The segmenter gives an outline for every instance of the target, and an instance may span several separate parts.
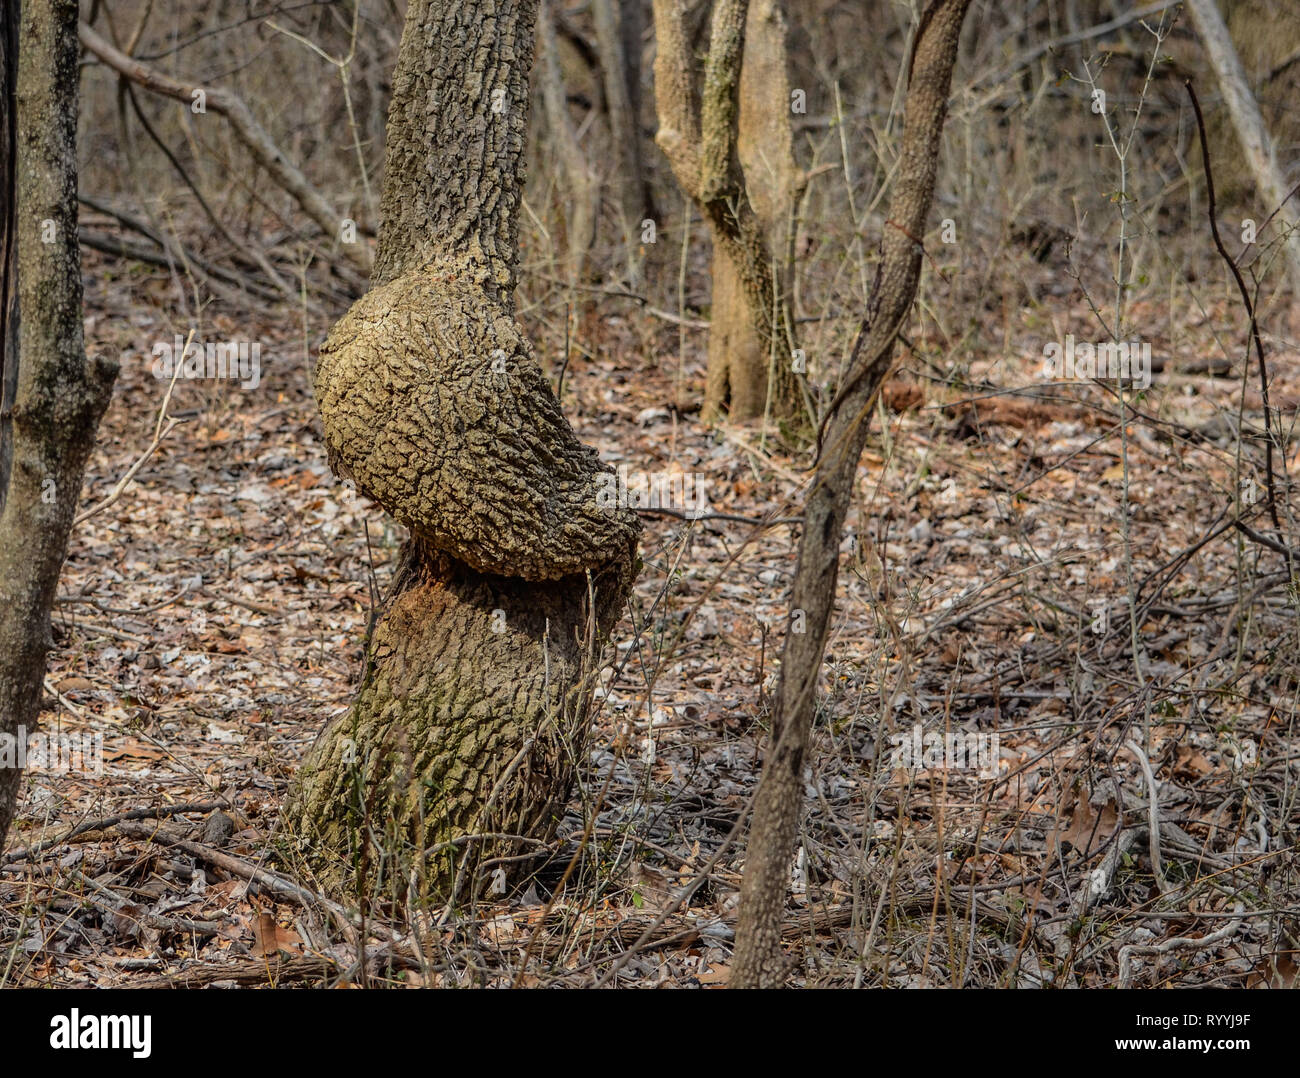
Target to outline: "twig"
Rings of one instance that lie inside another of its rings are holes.
[[[1132,740],[1126,745],[1139,761],[1148,786],[1148,845],[1155,879],[1161,894],[1169,889],[1163,874],[1160,853],[1160,830],[1158,788],[1150,762],[1146,754],[1136,740]]]
[[[319,905],[333,915],[346,934],[355,937],[356,933],[350,916],[342,906],[299,885],[295,881],[231,855],[157,829],[138,824],[122,822],[117,829],[127,836],[157,843],[178,849],[230,874],[257,884],[272,893],[291,899],[304,906]],[[372,931],[392,942],[395,934],[375,924]]]
[[[1165,954],[1175,950],[1200,950],[1222,942],[1234,936],[1243,923],[1244,904],[1238,901],[1234,907],[1235,919],[1221,929],[1200,938],[1175,937],[1156,944],[1146,945],[1128,944],[1119,949],[1119,961],[1118,988],[1125,989],[1131,986],[1131,961],[1134,955],[1153,956]]]
[[[168,434],[184,421],[167,416],[167,409],[174,391],[175,384],[182,368],[181,360],[177,358],[167,390],[159,410],[152,441],[141,456],[135,461],[110,492],[100,503],[84,511],[75,518],[74,525],[78,525],[109,507],[118,500],[132,479],[153,454]],[[183,353],[188,351],[195,335],[192,328]]]
[[[194,100],[196,91],[203,91],[207,108],[226,117],[235,135],[271,178],[294,198],[300,207],[318,226],[327,238],[337,240],[341,218],[282,150],[274,143],[243,100],[218,86],[199,87],[181,83],[119,51],[83,22],[78,25],[81,44],[108,67],[152,92],[173,98],[189,104]],[[345,244],[344,253],[362,272],[369,273],[371,266],[370,250],[362,244]]]
[[[41,840],[26,847],[10,851],[3,856],[3,862],[9,863],[37,855],[53,847],[65,844],[84,834],[113,827],[122,822],[166,817],[179,814],[211,812],[223,807],[223,802],[203,802],[135,809],[113,816],[84,822],[74,827],[62,837]]]
[[[1273,469],[1273,437],[1266,360],[1255,309],[1240,270],[1224,245],[1218,229],[1216,201],[1207,135],[1202,110],[1191,79],[1187,79],[1184,84],[1190,98],[1196,118],[1206,183],[1209,221],[1212,235],[1216,248],[1233,275],[1249,318],[1249,331],[1254,343],[1257,358],[1265,425],[1265,445],[1266,459],[1265,468],[1270,516],[1277,531],[1282,531],[1276,500]]]
[[[661,507],[645,508],[637,507],[636,511],[643,514],[668,516],[688,521],[715,520],[729,521],[747,524],[757,527],[770,527],[778,525],[803,523],[803,516],[796,516],[765,518],[749,517],[736,514],[712,512],[696,513]]]

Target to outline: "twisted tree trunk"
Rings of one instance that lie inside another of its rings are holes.
[[[715,249],[708,375],[705,418],[716,418],[724,411],[735,421],[766,415],[789,418],[798,414],[802,406],[801,376],[795,369],[796,332],[785,289],[786,251],[772,247],[770,225],[788,220],[794,188],[788,81],[785,76],[784,21],[773,0],[761,0],[751,21],[748,0],[716,0],[712,16],[710,46],[702,81],[697,77],[686,26],[686,0],[655,0],[657,140],[682,188],[697,205],[709,225]],[[742,63],[749,63],[746,34],[752,24],[762,31],[756,62],[773,82],[754,81],[749,102],[742,91]],[[769,154],[765,166],[746,173],[741,160],[741,142],[753,147],[753,161]]]
[[[932,0],[916,33],[905,111],[905,129],[882,246],[883,252],[879,281],[853,350],[849,372],[830,413],[823,448],[807,500],[791,599],[792,619],[799,610],[805,632],[786,632],[771,736],[756,797],[745,864],[736,952],[730,984],[734,987],[779,987],[788,973],[781,949],[781,928],[790,875],[790,858],[802,813],[804,760],[838,577],[838,548],[873,402],[892,365],[895,340],[912,305],[918,285],[922,254],[917,238],[923,236],[933,196],[939,148],[960,31],[970,0]]]
[[[768,405],[768,369],[777,361],[787,364],[775,387],[776,415],[787,416],[798,410],[798,382],[791,353],[798,345],[788,307],[792,269],[793,217],[807,182],[796,162],[791,114],[792,102],[786,43],[788,28],[780,0],[750,0],[740,76],[736,150],[747,196],[760,225],[771,288],[767,295],[752,298],[745,290],[743,259],[739,264],[726,244],[716,245],[713,255],[713,288],[704,417],[715,417],[725,412],[740,420],[764,415]],[[774,313],[789,338],[775,343],[764,338],[751,312],[752,303],[773,301],[781,308]]]
[[[335,327],[321,352],[315,389],[333,465],[412,531],[371,636],[362,683],[351,712],[326,728],[307,758],[285,816],[326,881],[356,886],[363,897],[408,892],[442,901],[482,882],[497,867],[514,867],[557,823],[586,741],[595,658],[630,591],[639,526],[633,513],[602,496],[609,474],[570,429],[514,317],[516,244],[537,0],[412,0],[394,75],[381,225],[373,287]]]
[[[17,82],[16,192],[17,288],[20,319],[18,356],[6,349],[6,372],[19,357],[11,419],[11,468],[0,523],[0,738],[13,739],[33,733],[40,709],[47,651],[52,647],[50,615],[96,427],[109,401],[117,364],[98,358],[88,362],[83,347],[81,266],[77,232],[76,131],[78,82],[77,0],[31,0],[22,5]],[[21,773],[16,767],[0,766],[0,849],[12,820]],[[9,294],[15,283],[8,276],[0,294]]]

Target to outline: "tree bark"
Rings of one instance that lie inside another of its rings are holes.
[[[737,153],[747,195],[757,217],[766,246],[772,293],[791,327],[787,310],[792,267],[792,216],[806,184],[795,158],[786,42],[788,30],[780,0],[751,0],[747,17],[740,83]],[[721,244],[713,252],[713,290],[708,356],[708,374],[703,412],[706,419],[727,413],[739,419],[763,416],[767,407],[768,370],[776,358],[771,347],[758,332],[744,288],[742,270]],[[776,351],[782,357],[797,345],[792,335],[787,348]],[[783,391],[795,392],[797,383]]]
[[[16,203],[17,190],[16,169],[16,138],[17,126],[16,103],[19,45],[19,4],[13,3],[0,8],[0,511],[3,511],[12,463],[12,410],[17,389],[18,361],[18,327]]]
[[[616,196],[616,210],[630,280],[635,289],[640,278],[638,252],[640,227],[648,211],[647,191],[641,155],[638,100],[640,59],[639,54],[640,0],[593,0],[592,11],[601,63],[605,98],[613,153],[614,188]],[[628,48],[635,36],[635,52]]]
[[[559,58],[553,8],[547,0],[542,0],[538,36],[542,54],[542,98],[548,126],[561,169],[566,203],[565,211],[566,275],[571,284],[582,281],[591,247],[595,241],[600,197],[600,183],[579,143],[569,114],[563,74]]]
[[[412,531],[370,637],[361,688],[349,714],[325,728],[305,763],[285,814],[319,876],[364,898],[408,894],[443,902],[482,885],[494,868],[512,869],[555,829],[586,743],[596,658],[631,589],[639,525],[633,512],[601,498],[612,475],[572,432],[514,317],[516,246],[537,0],[412,0],[393,81],[382,219],[372,290],[337,324],[321,351],[315,388],[332,463]]]
[[[1214,70],[1246,160],[1263,202],[1259,207],[1261,221],[1277,211],[1278,226],[1286,233],[1285,248],[1293,288],[1300,292],[1300,229],[1295,228],[1299,216],[1286,201],[1289,190],[1277,162],[1274,150],[1257,103],[1250,89],[1246,74],[1222,16],[1213,0],[1188,0],[1189,9],[1208,58]]]
[[[798,415],[802,405],[801,375],[795,374],[793,356],[798,342],[778,263],[752,197],[739,155],[740,127],[744,115],[761,116],[768,100],[751,112],[742,103],[742,70],[749,13],[749,0],[715,0],[709,52],[702,82],[696,76],[685,22],[687,13],[685,0],[654,0],[657,52],[655,65],[656,99],[659,121],[657,140],[682,188],[698,206],[709,225],[715,248],[715,279],[705,419],[717,419],[725,407],[731,420],[750,420],[768,413],[782,419]],[[789,125],[788,92],[778,114]],[[784,152],[779,143],[771,149],[779,160]],[[784,198],[777,215],[789,216]],[[768,116],[754,125],[782,122]]]
[[[933,196],[939,148],[959,35],[970,0],[931,0],[916,33],[905,108],[905,129],[884,236],[880,278],[854,347],[848,375],[829,416],[825,441],[804,510],[804,520],[791,596],[791,623],[806,630],[786,632],[771,736],[755,801],[745,864],[736,952],[730,983],[734,987],[779,987],[787,977],[787,963],[781,952],[781,926],[790,875],[790,856],[802,817],[804,764],[838,576],[838,549],[874,400],[892,365],[895,340],[915,298],[923,250],[915,238],[923,235]]]
[[[81,268],[77,234],[76,129],[78,83],[77,0],[47,0],[22,4],[17,86],[17,241],[20,363],[12,416],[12,466],[0,527],[0,736],[13,739],[34,732],[40,709],[46,654],[52,646],[50,613],[96,428],[110,398],[117,365],[99,357],[87,363],[83,345]],[[16,767],[0,767],[0,849],[12,821],[21,774]]]

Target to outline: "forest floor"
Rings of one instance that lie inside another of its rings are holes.
[[[1240,350],[1242,314],[1228,302],[1193,317],[1150,311],[1157,376],[1124,425],[1114,394],[1094,384],[1053,385],[1039,371],[1043,333],[1091,336],[1084,307],[1069,325],[1044,326],[1029,308],[960,348],[962,379],[950,378],[952,347],[932,324],[913,335],[876,418],[845,545],[786,927],[799,983],[830,986],[1295,985],[1300,948],[1300,869],[1295,859],[1300,781],[1300,616],[1290,570],[1264,511],[1258,438],[1237,455],[1239,421],[1263,416],[1255,372],[1216,358]],[[323,328],[286,309],[264,312],[262,324],[208,319],[208,338],[262,341],[261,385],[177,382],[167,413],[180,421],[114,500],[75,529],[56,616],[43,729],[103,734],[103,775],[31,771],[0,879],[0,983],[27,985],[520,984],[718,986],[727,980],[744,843],[731,834],[755,787],[798,527],[644,514],[643,573],[616,642],[581,780],[546,863],[506,895],[446,909],[386,911],[359,930],[277,851],[278,810],[297,766],[324,721],[347,708],[359,673],[368,611],[387,581],[403,531],[329,472],[310,390],[310,365]],[[699,398],[703,334],[691,327],[686,369],[677,369],[678,327],[604,300],[584,316],[564,378],[564,405],[580,436],[614,464],[706,476],[714,512],[759,520],[798,515],[807,461],[757,426],[706,428],[675,402]],[[87,348],[122,355],[122,373],[88,475],[83,507],[98,506],[151,445],[167,386],[151,373],[153,342],[173,340],[165,278],[92,255],[87,262]],[[1267,313],[1272,405],[1293,418],[1300,399],[1299,323]],[[897,766],[893,749],[917,730],[961,735],[983,755],[976,766]],[[552,379],[563,363],[563,301],[521,305]],[[1300,461],[1276,459],[1279,487]]]

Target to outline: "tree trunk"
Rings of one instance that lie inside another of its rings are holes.
[[[805,181],[795,159],[786,43],[788,28],[779,0],[751,0],[747,17],[740,84],[737,154],[744,178],[744,188],[760,224],[769,261],[768,271],[779,305],[787,305],[792,268],[793,211],[802,196]],[[757,331],[741,281],[740,271],[721,244],[713,252],[713,289],[704,416],[717,417],[725,412],[741,420],[766,414],[768,373],[776,357]],[[797,345],[791,340],[781,356]],[[795,385],[783,391],[797,392]]]
[[[50,613],[96,428],[110,397],[117,365],[99,358],[88,363],[83,348],[82,287],[77,229],[76,134],[78,79],[77,0],[32,0],[22,5],[17,85],[17,242],[20,362],[12,418],[12,467],[0,527],[0,737],[14,739],[33,733],[40,709],[46,654],[52,646]],[[16,767],[0,767],[0,849],[12,820],[21,773]],[[14,286],[6,277],[5,292]]]
[[[640,278],[638,252],[641,223],[648,213],[647,193],[641,155],[637,88],[632,72],[634,68],[639,81],[639,29],[639,0],[593,0],[592,10],[601,65],[612,148],[616,209],[630,282],[636,288]],[[636,33],[636,52],[629,55],[629,40]]]
[[[1188,0],[1189,9],[1208,58],[1215,72],[1248,166],[1255,180],[1262,203],[1258,207],[1260,222],[1277,212],[1277,227],[1286,234],[1286,254],[1293,287],[1300,292],[1300,229],[1295,228],[1299,216],[1287,202],[1288,188],[1278,164],[1266,127],[1224,20],[1213,0]]]
[[[779,418],[793,418],[802,407],[801,375],[793,370],[797,339],[785,292],[781,265],[775,258],[764,222],[759,215],[740,158],[741,125],[751,116],[754,131],[789,122],[788,81],[782,84],[778,117],[764,115],[773,107],[766,91],[752,109],[742,102],[742,58],[747,55],[748,0],[715,0],[709,52],[702,84],[697,77],[685,25],[686,0],[654,0],[657,51],[655,67],[656,101],[660,124],[657,138],[681,186],[699,207],[709,225],[715,247],[714,262],[715,281],[705,419],[717,418],[724,408],[733,420],[748,420],[768,413]],[[778,172],[785,170],[783,143],[764,147],[762,133],[750,140],[757,153],[772,153]],[[773,185],[765,204],[771,213],[788,219],[788,201]],[[769,60],[774,21],[760,16]],[[762,5],[764,12],[776,9],[771,3]],[[743,314],[750,331],[739,326]],[[784,41],[779,48],[784,68]]]
[[[554,145],[553,152],[558,159],[563,179],[562,187],[566,202],[564,213],[566,253],[566,278],[572,284],[582,281],[591,247],[595,241],[600,197],[600,183],[579,143],[569,114],[563,74],[559,58],[551,3],[542,0],[538,37],[542,53],[542,97],[548,126]]]
[[[556,827],[586,743],[595,660],[631,589],[639,525],[634,514],[606,497],[613,474],[573,435],[513,315],[517,230],[537,0],[498,0],[468,6],[454,0],[412,0],[394,75],[379,245],[372,290],[341,319],[320,352],[316,393],[333,466],[409,528],[412,534],[371,634],[360,691],[348,715],[326,727],[305,763],[285,814],[316,870],[329,884],[355,886],[362,899],[409,892],[441,902],[482,884],[493,868],[515,869]]]
[[[13,3],[0,8],[0,511],[3,511],[12,463],[12,409],[17,389],[18,361],[18,326],[16,204],[16,134],[17,128],[16,101],[19,46],[18,4]]]
[[[790,855],[802,817],[804,760],[838,577],[838,549],[874,399],[892,364],[895,340],[912,305],[919,280],[922,250],[911,237],[923,235],[933,196],[940,140],[960,31],[970,0],[932,0],[920,23],[915,40],[905,111],[905,130],[885,232],[879,282],[854,347],[848,376],[832,407],[823,448],[807,499],[791,598],[791,619],[803,632],[786,631],[771,737],[756,797],[745,864],[736,952],[730,984],[735,987],[779,987],[788,973],[781,951],[781,928],[790,875]]]

